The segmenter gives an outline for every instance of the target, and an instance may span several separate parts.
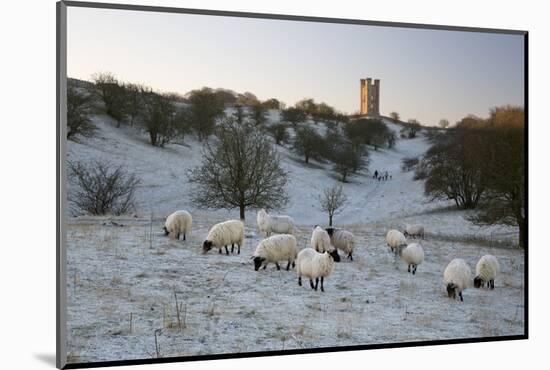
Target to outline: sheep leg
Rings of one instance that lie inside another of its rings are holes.
[[[176,236],[176,238],[174,239],[179,240],[180,233],[177,233]]]
[[[234,253],[234,244],[232,244],[231,247],[231,253]]]
[[[302,279],[300,275],[298,278],[298,285],[301,286],[302,286]]]
[[[267,267],[268,263],[265,263],[263,267],[264,271]]]
[[[412,274],[414,275],[416,272],[417,266],[415,265],[414,264]]]
[[[315,289],[315,287],[313,283],[313,280],[310,278],[309,280],[311,288],[314,289]]]
[[[291,263],[289,260],[286,268],[287,271],[289,271]]]
[[[226,255],[230,255],[229,254],[228,246],[226,245],[224,246],[226,251]]]
[[[462,292],[459,292],[459,296],[461,301],[463,302],[463,299]]]
[[[220,255],[222,253],[222,249],[220,247],[219,252]]]
[[[280,270],[280,266],[277,261],[276,263],[275,261],[275,263],[277,270]]]
[[[352,261],[353,261],[353,257],[351,251],[348,256],[348,258]]]
[[[411,266],[409,263],[408,267],[408,271],[410,274],[411,270]]]
[[[183,237],[183,241],[187,240],[186,239],[186,235],[184,232]]]
[[[240,254],[240,244],[237,244],[238,248],[238,254]]]
[[[323,284],[324,280],[324,277],[321,277],[320,282],[321,280],[321,291],[324,292],[324,288]]]
[[[292,265],[292,267],[295,268],[295,263],[293,260]]]
[[[314,290],[317,291],[318,289],[319,278],[317,276]]]
[[[490,280],[490,285],[491,289],[494,289],[494,280]]]

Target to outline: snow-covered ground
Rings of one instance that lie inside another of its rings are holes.
[[[68,159],[86,161],[101,159],[126,167],[140,178],[135,214],[115,219],[124,227],[114,226],[108,217],[70,217],[68,231],[68,350],[72,362],[156,357],[155,329],[161,357],[173,356],[395,342],[422,340],[523,334],[524,270],[523,251],[511,248],[494,248],[502,244],[515,244],[518,230],[508,227],[476,227],[467,220],[469,212],[448,209],[453,204],[445,201],[432,202],[423,195],[423,181],[413,181],[413,172],[403,173],[400,168],[402,158],[421,155],[430,147],[424,136],[414,139],[398,140],[394,149],[370,150],[370,171],[352,178],[343,187],[349,201],[343,212],[335,217],[335,224],[353,231],[358,238],[355,262],[341,262],[327,281],[325,294],[297,286],[295,272],[277,271],[272,268],[256,273],[249,258],[261,237],[256,233],[254,209],[246,213],[247,238],[241,255],[201,254],[201,244],[211,224],[230,218],[238,218],[238,210],[203,210],[192,205],[188,196],[187,171],[201,163],[201,144],[190,136],[180,143],[161,148],[152,147],[143,133],[128,127],[117,128],[107,116],[99,115],[92,118],[98,129],[96,137],[68,143]],[[289,172],[289,204],[278,213],[291,215],[299,226],[296,232],[300,248],[307,246],[313,224],[326,224],[327,216],[318,209],[318,197],[324,188],[337,182],[328,163],[313,162],[307,165],[286,147],[278,147],[284,168]],[[454,302],[446,297],[441,275],[446,264],[455,257],[465,258],[473,270],[478,258],[489,252],[500,258],[502,272],[493,291],[467,289],[464,303]],[[427,258],[414,277],[406,273],[406,266],[388,253],[384,237],[389,228],[403,228],[405,223],[422,223],[427,229],[427,239],[422,242]],[[164,218],[176,209],[188,209],[193,215],[195,227],[188,242],[171,241],[160,234]],[[186,311],[184,329],[176,328],[174,291]],[[371,178],[374,170],[390,172],[392,180],[378,182]],[[400,126],[387,122],[391,129],[398,131]],[[278,117],[271,111],[272,121]]]

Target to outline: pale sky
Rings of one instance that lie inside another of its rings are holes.
[[[369,77],[380,79],[380,111],[384,116],[396,110],[404,121],[414,117],[424,124],[437,124],[442,117],[453,123],[470,113],[486,117],[491,107],[506,104],[524,105],[524,40],[522,35],[514,35],[309,22],[147,12],[67,7],[68,77],[90,80],[92,73],[110,71],[123,81],[143,83],[159,91],[184,93],[204,86],[228,88],[240,92],[250,91],[263,100],[274,97],[290,105],[303,98],[310,97],[319,102],[323,101],[349,114],[359,110],[359,79]]]

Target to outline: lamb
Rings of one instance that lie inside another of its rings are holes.
[[[292,234],[294,226],[294,222],[292,218],[288,216],[281,215],[281,216],[267,214],[266,210],[261,208],[257,215],[257,222],[259,230],[263,233],[268,237],[273,233],[286,234]]]
[[[400,247],[406,245],[406,241],[405,237],[400,231],[394,229],[390,230],[389,230],[386,236],[387,245],[389,246],[391,251],[397,254],[399,251]]]
[[[298,254],[296,262],[296,269],[298,276],[298,282],[299,286],[302,286],[302,276],[309,278],[311,288],[317,291],[320,276],[321,283],[321,291],[324,292],[324,278],[330,275],[334,266],[334,262],[339,262],[340,258],[336,249],[322,253],[319,253],[312,248],[306,248],[301,251]],[[313,284],[313,279],[315,279],[315,284]]]
[[[424,258],[424,253],[423,249],[421,245],[417,243],[412,243],[400,251],[400,255],[403,260],[408,264],[408,272],[414,275],[417,269],[417,266],[423,262]]]
[[[192,225],[192,217],[190,213],[184,210],[179,210],[169,215],[166,220],[163,229],[166,236],[170,235],[170,237],[179,240],[180,234],[183,234],[183,240],[186,241],[186,236],[190,233]]]
[[[350,232],[342,229],[330,227],[325,229],[329,235],[332,245],[337,249],[342,250],[345,254],[346,252],[349,260],[353,261],[353,256],[352,256],[355,244],[355,239],[354,235]]]
[[[265,269],[269,263],[275,263],[277,270],[280,270],[279,261],[288,261],[286,268],[287,272],[289,269],[291,264],[295,267],[295,261],[297,257],[298,251],[296,239],[293,235],[285,234],[281,234],[277,235],[274,235],[261,241],[258,245],[254,254],[251,258],[254,262],[255,271],[258,271],[261,266]]]
[[[243,243],[244,237],[244,223],[239,220],[231,220],[223,222],[214,225],[210,230],[205,241],[203,243],[203,253],[207,252],[211,249],[215,247],[219,248],[219,253],[222,253],[222,248],[225,247],[226,254],[229,255],[228,246],[231,243],[231,252],[233,253],[235,243],[238,247],[238,254],[240,254],[240,249]]]
[[[315,249],[316,251],[321,253],[327,251],[331,250],[331,242],[329,234],[321,227],[316,225],[313,230],[310,245],[311,243],[311,248]]]
[[[463,300],[462,291],[467,288],[471,279],[471,270],[463,259],[457,258],[451,261],[446,268],[444,272],[444,282],[445,282],[448,295],[451,298],[456,299],[458,292],[458,296],[462,302]]]
[[[424,228],[423,226],[418,224],[414,225],[406,224],[404,233],[403,233],[405,237],[410,237],[414,238],[418,237],[424,239]]]
[[[486,282],[488,287],[494,290],[494,281],[496,277],[500,272],[500,268],[499,263],[495,256],[491,255],[485,255],[481,257],[476,266],[476,275],[474,279],[474,287],[477,288],[484,287]]]

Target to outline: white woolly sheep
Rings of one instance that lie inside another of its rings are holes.
[[[273,233],[284,234],[292,234],[294,226],[294,222],[292,218],[288,216],[282,215],[268,215],[264,208],[257,212],[257,222],[259,230],[263,233],[268,237]]]
[[[397,254],[399,251],[400,247],[406,245],[406,241],[405,237],[400,231],[393,229],[388,231],[386,237],[387,245],[389,246],[391,251]]]
[[[184,210],[179,210],[169,215],[166,220],[163,229],[166,236],[170,235],[170,237],[179,240],[180,234],[183,234],[183,240],[186,241],[186,236],[190,233],[192,225],[192,217],[190,213]]]
[[[235,243],[238,247],[238,254],[240,254],[240,247],[242,246],[244,238],[244,225],[242,221],[238,220],[230,220],[216,224],[211,228],[206,239],[203,243],[203,253],[207,252],[211,249],[215,247],[219,248],[219,253],[222,253],[222,248],[225,247],[226,254],[229,254],[228,245],[231,245],[231,252],[233,253]]]
[[[474,279],[474,287],[477,288],[484,287],[486,282],[488,287],[494,290],[494,281],[500,271],[499,263],[495,256],[491,255],[485,255],[481,257],[476,266],[476,275]]]
[[[457,294],[461,301],[463,301],[462,291],[468,287],[471,280],[471,270],[463,259],[457,258],[451,261],[446,268],[444,272],[444,281],[446,285],[447,293],[450,298],[456,299]]]
[[[265,269],[269,263],[274,263],[279,271],[280,270],[279,261],[288,261],[286,268],[287,272],[289,269],[291,264],[295,267],[295,261],[297,257],[298,251],[296,239],[293,235],[285,234],[281,234],[277,235],[274,235],[261,241],[258,245],[253,256],[251,258],[254,262],[255,271],[258,271],[261,266]]]
[[[329,235],[322,227],[316,225],[313,230],[310,244],[312,248],[321,253],[327,251],[331,251],[331,243]]]
[[[403,233],[405,237],[410,237],[414,238],[418,237],[424,239],[424,228],[423,226],[418,224],[414,225],[406,224],[404,233]]]
[[[424,258],[424,253],[423,249],[421,245],[417,243],[412,243],[403,249],[400,249],[400,255],[403,260],[408,264],[408,271],[414,275],[417,269],[417,266],[423,262]]]
[[[353,261],[353,256],[352,256],[355,245],[355,239],[354,235],[350,232],[342,229],[330,227],[325,229],[329,235],[332,245],[337,249],[341,250],[346,253],[348,258]]]
[[[324,278],[330,275],[334,266],[334,262],[339,262],[340,258],[336,249],[322,253],[319,253],[312,248],[306,248],[301,251],[298,254],[296,262],[296,269],[298,276],[298,282],[299,286],[302,286],[302,276],[309,278],[311,288],[317,290],[320,277],[321,283],[321,291],[324,292]],[[315,284],[313,284],[313,279],[315,279]]]

